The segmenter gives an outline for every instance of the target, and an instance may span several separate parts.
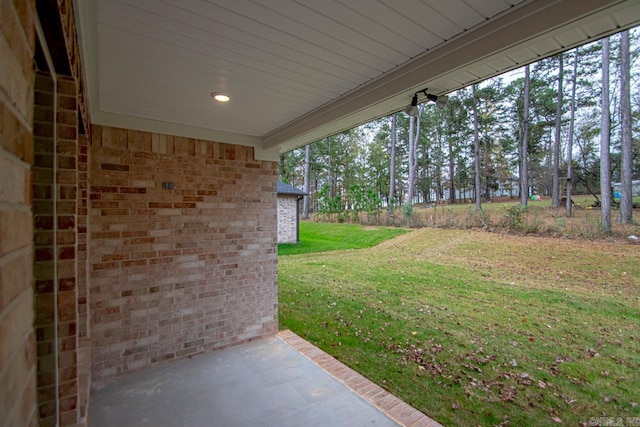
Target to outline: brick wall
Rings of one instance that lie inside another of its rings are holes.
[[[92,381],[103,381],[116,375],[277,333],[276,163],[254,160],[252,148],[106,127],[93,126],[90,152],[90,305],[92,320]],[[163,182],[172,182],[174,189],[162,189]]]
[[[77,177],[77,261],[78,305],[78,334],[80,339],[87,339],[90,335],[90,317],[88,307],[88,300],[89,296],[88,289],[88,206],[89,191],[88,152],[89,147],[87,135],[78,135]]]
[[[35,81],[34,144],[35,155],[33,173],[33,210],[35,229],[34,241],[35,255],[33,270],[35,285],[34,289],[35,307],[34,325],[36,329],[38,369],[38,395],[39,417],[44,424],[55,425],[56,413],[56,384],[55,380],[57,347],[55,340],[55,330],[54,253],[54,223],[55,219],[53,198],[54,188],[53,158],[54,142],[54,81],[48,73],[37,73]]]
[[[275,333],[277,329],[277,279],[275,163],[254,160],[251,148],[116,129],[97,127],[96,138],[78,135],[78,108],[86,126],[88,119],[76,78],[62,76],[57,80],[58,94],[53,93],[53,81],[47,73],[34,74],[36,1],[1,0],[0,7],[0,379],[0,426],[84,425],[91,380],[89,366],[102,381],[110,376]],[[79,76],[76,39],[70,0],[59,0],[55,3],[41,2],[44,19],[54,19],[50,7],[58,7],[68,57],[56,60],[68,60],[73,75]],[[162,181],[174,181],[174,190],[162,190]],[[46,37],[58,37],[45,29]]]
[[[49,73],[37,72],[35,82],[33,199],[35,259],[34,268],[35,321],[38,365],[37,379],[40,426],[56,425],[56,415],[63,426],[79,422],[78,400],[77,333],[77,211],[77,155],[78,149],[77,126],[77,87],[74,79],[60,76],[55,84]]]
[[[33,113],[33,73],[32,60],[35,42],[33,25],[35,13],[34,1],[13,1],[3,0],[0,4],[0,426],[37,426],[35,377],[36,373],[35,344],[33,328],[32,264],[33,260],[32,239],[31,192],[30,188],[33,153],[32,119]]]
[[[91,341],[90,337],[91,323],[89,304],[89,282],[88,231],[89,221],[88,212],[89,190],[89,165],[88,159],[89,139],[87,135],[78,135],[77,182],[77,225],[76,229],[77,251],[77,280],[78,340],[78,398],[79,420],[85,422],[87,415],[91,382],[90,372],[91,366]]]
[[[298,241],[298,227],[297,208],[298,210],[297,196],[279,195],[278,198],[277,214],[278,220],[278,243],[294,243]]]

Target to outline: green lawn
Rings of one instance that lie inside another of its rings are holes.
[[[415,231],[366,249],[303,254],[279,257],[280,328],[289,328],[438,421],[448,426],[503,425],[521,426],[582,425],[594,417],[640,417],[640,246],[624,242],[593,242],[534,237],[522,237],[482,232],[425,228]],[[320,229],[327,226],[327,235],[338,236],[343,225],[313,224],[315,237],[323,234]],[[349,240],[360,241],[356,234],[367,235],[369,229],[345,232]]]
[[[383,241],[405,233],[408,231],[400,228],[378,227],[365,227],[355,224],[332,224],[304,221],[300,223],[300,238],[298,243],[286,244],[282,244],[278,245],[278,255],[287,255],[349,249],[358,249],[371,247],[376,245]]]

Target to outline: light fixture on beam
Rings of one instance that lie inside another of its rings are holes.
[[[428,100],[435,103],[437,108],[442,109],[447,105],[449,97],[445,95],[439,96],[427,93],[427,87],[425,89],[415,92],[410,105],[405,108],[404,112],[410,116],[417,117],[419,112],[417,107],[418,101],[418,94],[423,93]]]
[[[431,94],[426,94],[428,100],[429,100],[435,103],[437,108],[442,109],[447,105],[449,98],[448,96],[444,95],[438,96]]]
[[[404,110],[407,115],[415,117],[418,116],[419,111],[417,107],[418,97],[417,92],[413,97],[410,105],[405,108],[407,109]]]
[[[211,95],[216,101],[223,103],[228,102],[230,101],[230,97],[226,94],[221,92],[212,92]]]

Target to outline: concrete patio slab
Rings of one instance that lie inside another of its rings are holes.
[[[381,427],[402,425],[423,426],[437,426],[438,424],[291,332],[285,330],[275,337],[221,350],[145,371],[130,374],[113,380],[102,387],[92,391],[89,417],[90,425],[95,427],[162,426],[170,427],[187,426],[374,426]],[[333,376],[332,370],[343,376]],[[379,403],[384,403],[385,411]]]

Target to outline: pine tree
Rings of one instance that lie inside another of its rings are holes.
[[[305,156],[304,175],[304,179],[303,190],[306,194],[303,201],[303,219],[309,219],[310,191],[310,187],[311,165],[311,144],[305,145]]]
[[[609,37],[602,39],[602,62],[601,125],[600,158],[600,177],[601,199],[601,231],[605,234],[609,234],[611,230],[611,178],[609,153],[610,147],[610,136],[609,85]]]
[[[572,82],[570,109],[570,115],[569,134],[567,148],[567,157],[566,200],[566,216],[571,217],[572,215],[572,204],[573,178],[572,174],[573,152],[574,131],[575,125],[576,97],[577,77],[578,73],[579,53],[579,49],[575,50],[573,73],[571,84]]]
[[[395,195],[396,167],[396,153],[397,121],[397,113],[394,113],[391,117],[391,127],[390,150],[390,164],[389,168],[390,172],[389,184],[388,211],[391,212],[394,205]]]
[[[529,129],[529,111],[530,89],[530,68],[528,64],[525,67],[524,94],[523,117],[520,154],[521,161],[520,174],[521,188],[520,192],[521,196],[521,206],[526,207],[528,203],[529,182],[528,177],[528,149],[529,143],[528,139]]]
[[[552,205],[554,208],[558,208],[560,203],[560,188],[559,184],[560,176],[560,154],[562,115],[563,101],[563,91],[564,57],[562,53],[557,56],[559,61],[558,70],[557,97],[557,103],[555,129],[553,149],[552,184]]]
[[[622,156],[621,179],[621,197],[618,221],[623,224],[630,224],[632,221],[632,188],[633,156],[631,126],[630,83],[630,73],[629,30],[620,33],[620,78],[621,82],[620,99],[621,121],[621,142]]]
[[[477,91],[477,85],[473,84],[473,118],[474,140],[474,156],[475,178],[475,184],[476,192],[475,197],[476,211],[482,211],[481,193],[480,190],[481,186],[480,179],[481,164],[480,159],[480,148],[478,112],[476,95]]]

